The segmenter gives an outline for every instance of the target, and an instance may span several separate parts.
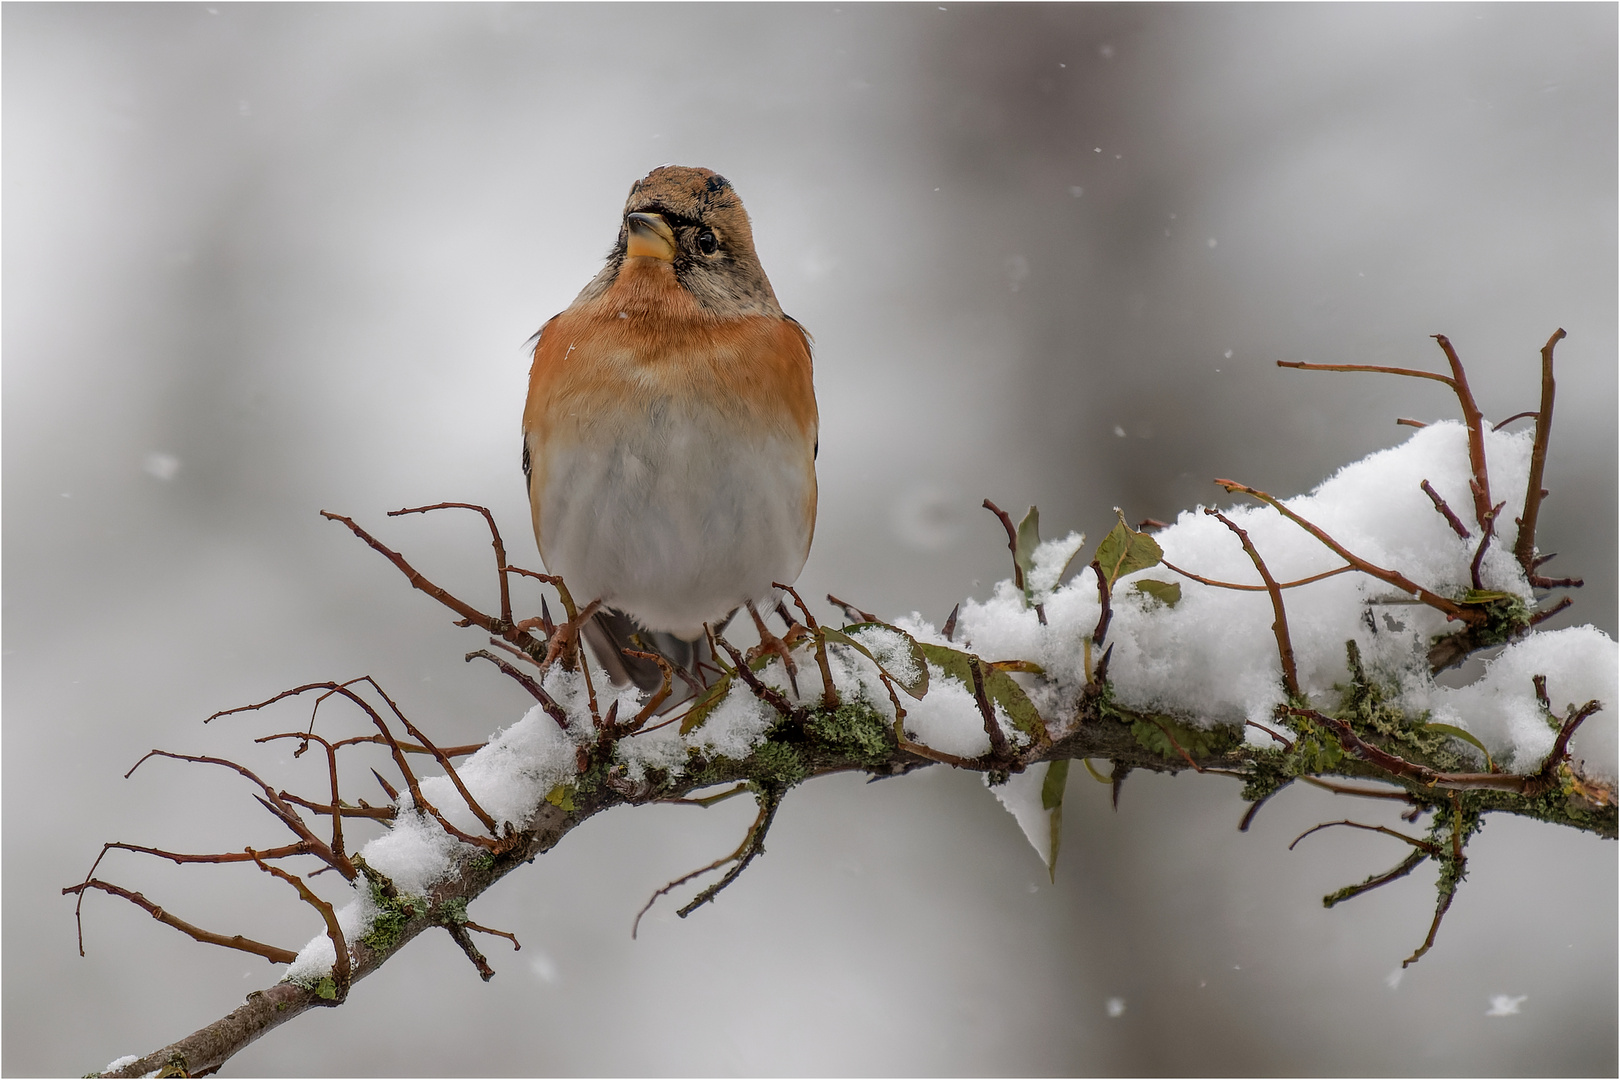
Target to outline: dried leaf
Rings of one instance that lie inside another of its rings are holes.
[[[1050,740],[1044,722],[1024,691],[1010,675],[990,664],[981,661],[981,670],[986,692],[992,702],[1000,706],[1013,726],[1031,737],[1039,745],[1046,745]],[[942,668],[945,674],[958,680],[971,690],[974,684],[970,664],[971,654],[947,647],[930,644],[919,644],[919,648],[929,661]]]
[[[882,672],[914,698],[920,699],[927,693],[929,677],[927,667],[927,658],[921,646],[907,633],[889,624],[878,622],[870,622],[853,625],[841,630],[823,626],[820,630],[824,641],[829,644],[847,645],[873,661]],[[911,679],[903,679],[877,659],[869,648],[851,635],[852,631],[856,632],[871,627],[880,628],[898,635],[909,644],[915,673]]]
[[[1050,880],[1055,884],[1055,868],[1060,848],[1063,801],[1070,763],[1068,759],[1050,762],[1042,787],[1041,796],[1043,808],[1049,812],[1049,824],[1050,832],[1048,865]]]
[[[708,689],[689,710],[680,725],[679,730],[682,735],[688,734],[702,725],[715,708],[724,700],[731,688],[731,675],[722,675]]]
[[[987,666],[999,671],[1024,673],[1040,675],[1045,673],[1045,669],[1040,665],[1031,661],[1015,660],[989,662]]]
[[[1116,509],[1119,520],[1099,545],[1095,560],[1101,569],[1105,583],[1110,590],[1118,579],[1131,573],[1158,565],[1162,560],[1162,547],[1148,534],[1130,529],[1120,512]]]
[[[1143,579],[1133,583],[1133,588],[1142,593],[1162,603],[1168,607],[1174,607],[1181,597],[1181,585],[1177,582],[1166,582],[1153,579]]]
[[[1475,735],[1460,727],[1442,723],[1430,723],[1422,726],[1422,730],[1435,732],[1453,737],[1468,743],[1479,750],[1484,756],[1488,771],[1495,772],[1496,768],[1489,752],[1485,746]]]
[[[1015,564],[1021,572],[1026,602],[1026,607],[1032,596],[1031,576],[1034,566],[1034,553],[1039,544],[1039,515],[1036,506],[1031,506],[1017,528],[1014,555]]]

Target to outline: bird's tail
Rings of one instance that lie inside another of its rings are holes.
[[[658,653],[678,671],[672,688],[676,699],[684,697],[692,685],[678,675],[683,671],[698,683],[706,683],[699,665],[706,663],[712,664],[707,640],[686,641],[670,633],[642,629],[629,617],[613,609],[603,608],[587,623],[582,632],[594,655],[616,684],[633,683],[643,691],[652,692],[660,686],[663,678],[661,670],[654,661],[626,654],[626,650]]]

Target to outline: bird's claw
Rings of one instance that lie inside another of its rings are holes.
[[[796,679],[796,665],[791,654],[791,645],[808,634],[807,628],[796,623],[789,630],[785,639],[770,631],[752,603],[748,603],[748,608],[760,637],[759,644],[749,649],[745,655],[749,662],[762,656],[775,655],[782,660],[795,698],[800,697]]]

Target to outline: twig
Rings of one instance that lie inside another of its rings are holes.
[[[214,764],[233,770],[259,786],[264,793],[264,798],[260,800],[278,820],[310,847],[310,852],[352,881],[358,872],[348,858],[335,852],[314,834],[301,818],[279,795],[273,788],[249,769],[227,759],[204,756],[186,755],[155,749],[142,757],[125,775],[126,780],[147,760],[155,756],[194,763]]]
[[[1182,576],[1209,586],[1240,591],[1269,591],[1266,584],[1253,585],[1225,582],[1200,576],[1185,570],[1161,558],[1161,565]],[[1357,570],[1356,566],[1346,565],[1331,570],[1294,581],[1276,584],[1277,589],[1291,589]]]
[[[496,974],[486,958],[473,942],[464,923],[448,922],[443,925],[449,935],[473,965],[482,981],[489,982]]]
[[[1383,826],[1369,825],[1348,820],[1341,820],[1321,823],[1305,831],[1290,844],[1288,850],[1292,850],[1301,840],[1318,831],[1331,827],[1342,826],[1376,832],[1397,838],[1430,856],[1437,856],[1441,853],[1439,847],[1431,842],[1415,838]]]
[[[1281,501],[1266,493],[1235,481],[1216,478],[1214,482],[1229,492],[1241,492],[1269,505],[1300,526],[1359,570],[1409,594],[1417,596],[1425,603],[1447,614],[1449,618],[1472,624],[1482,621],[1484,617],[1482,613],[1460,605],[1417,584],[1398,572],[1381,568],[1351,553],[1324,531],[1285,506]]]
[[[837,598],[829,592],[827,596],[828,601],[841,608],[852,622],[875,622],[879,620],[873,615]]]
[[[647,721],[670,696],[672,692],[673,668],[665,658],[655,653],[627,649],[622,651],[625,656],[653,661],[660,669],[662,681],[660,687],[644,704],[641,710],[629,721],[619,729],[619,734],[632,735],[641,730]]]
[[[1483,588],[1480,574],[1483,559],[1487,549],[1494,535],[1496,517],[1505,505],[1505,502],[1497,504],[1487,512],[1484,523],[1484,531],[1470,567],[1472,585],[1477,590]]]
[[[1006,735],[1001,729],[996,719],[993,706],[986,691],[981,663],[978,657],[969,655],[968,662],[973,682],[973,692],[983,720],[984,729],[989,739],[992,756],[998,760],[1008,760],[1014,755]]]
[[[1234,522],[1213,508],[1205,508],[1205,513],[1216,518],[1236,534],[1265,584],[1274,612],[1273,630],[1279,653],[1285,687],[1289,697],[1296,700],[1301,697],[1293,651],[1288,628],[1285,608],[1279,587],[1245,531]]]
[[[1527,775],[1499,773],[1457,773],[1441,772],[1408,761],[1363,740],[1345,722],[1311,709],[1280,706],[1279,711],[1320,724],[1335,734],[1342,749],[1353,756],[1369,762],[1388,773],[1413,781],[1424,787],[1449,791],[1482,790],[1504,791],[1517,794],[1529,794],[1540,780],[1542,773]],[[1554,764],[1549,756],[1549,764],[1542,767],[1545,773]],[[1590,710],[1595,712],[1600,704],[1592,701]]]
[[[680,805],[692,805],[706,808],[719,802],[727,800],[749,790],[751,786],[750,782],[744,781],[725,791],[711,796],[695,798],[690,797],[662,799],[658,802]]]
[[[796,708],[777,690],[762,683],[748,665],[741,653],[722,637],[717,636],[712,639],[732,658],[737,674],[754,694],[772,708],[785,717],[802,723],[804,716],[803,710]]]
[[[1311,370],[1352,372],[1359,371],[1392,374],[1441,382],[1453,390],[1461,407],[1468,432],[1470,462],[1473,479],[1472,489],[1475,502],[1476,515],[1482,529],[1484,525],[1484,515],[1491,505],[1483,441],[1483,418],[1469,387],[1462,364],[1450,342],[1444,335],[1433,335],[1447,357],[1452,373],[1450,377],[1432,372],[1410,369],[1370,365],[1331,365],[1278,361],[1278,367]]]
[[[1515,414],[1493,425],[1490,430],[1496,432],[1501,430],[1510,424],[1518,420],[1528,418],[1535,417],[1539,415],[1536,410],[1530,410]]]
[[[1239,824],[1239,831],[1244,833],[1248,831],[1260,808],[1276,795],[1286,788],[1288,784],[1284,783],[1253,802],[1246,811]]]
[[[447,754],[437,748],[403,713],[392,699],[370,675],[363,675],[336,688],[331,692],[342,692],[352,700],[359,701],[359,697],[348,690],[348,686],[363,682],[369,684],[382,699],[410,734],[418,740],[440,764],[468,807],[491,834],[498,836],[499,830],[493,818],[481,807],[462,782]],[[429,811],[449,828],[435,809]],[[391,733],[382,725],[384,733],[392,738]],[[413,787],[413,796],[420,793]]]
[[[1092,647],[1100,647],[1106,635],[1111,617],[1110,591],[1109,586],[1098,560],[1094,559],[1090,565],[1097,582],[1100,609],[1098,621],[1091,639]]]
[[[770,792],[763,792],[760,797],[760,813],[748,834],[731,870],[719,881],[705,889],[676,912],[679,917],[684,918],[699,907],[711,902],[743,872],[754,858],[764,853],[764,841],[780,803],[780,796]]]
[[[1466,541],[1472,538],[1471,534],[1458,518],[1445,501],[1425,478],[1421,483],[1421,488],[1428,496],[1436,509],[1445,519],[1459,537]]]
[[[283,790],[279,794],[287,801],[321,815],[332,815],[339,814],[344,817],[364,818],[383,821],[394,821],[398,812],[396,807],[372,807],[364,805],[354,806],[319,804]]]
[[[351,983],[352,967],[345,938],[332,905],[314,894],[299,877],[266,862],[249,847],[248,852],[254,856],[253,860],[260,869],[292,885],[302,899],[320,913],[327,927],[327,933],[334,949],[333,975],[336,993],[329,1003],[334,1006],[342,1004],[346,997]]]
[[[1527,627],[1532,628],[1552,617],[1573,604],[1573,600],[1568,596],[1563,596],[1553,606],[1537,613],[1528,620]]]
[[[1533,574],[1533,563],[1540,505],[1543,497],[1543,478],[1552,424],[1555,387],[1553,370],[1555,345],[1567,334],[1559,327],[1541,349],[1542,373],[1540,406],[1537,412],[1533,446],[1525,496],[1521,513],[1518,519],[1519,530],[1513,553],[1529,575]]]
[[[1453,901],[1456,889],[1441,890],[1437,902],[1437,908],[1427,935],[1421,946],[1401,964],[1403,969],[1418,960],[1432,948],[1442,921]]]
[[[335,747],[325,739],[312,733],[281,733],[254,739],[255,744],[260,744],[290,738],[298,739],[301,744],[294,756],[300,756],[311,742],[316,742],[324,748],[328,762],[329,781],[331,794],[332,815],[332,830],[331,851],[341,860],[345,860],[344,840],[342,830],[342,813],[335,811],[341,804]],[[286,798],[287,792],[277,792]],[[288,799],[294,802],[302,802],[302,800]]]
[[[1000,521],[1008,535],[1008,547],[1013,556],[1014,572],[1014,583],[1020,593],[1025,592],[1025,583],[1023,571],[1017,560],[1017,530],[1011,520],[1009,515],[986,497],[982,504],[983,508],[991,511]]]
[[[502,659],[485,650],[476,650],[466,654],[464,660],[468,662],[475,658],[484,658],[495,664],[499,669],[524,687],[535,699],[546,713],[564,731],[568,730],[568,718],[566,713],[556,701],[543,687],[540,682],[513,667]]]
[[[1267,734],[1285,747],[1287,752],[1292,752],[1294,748],[1294,742],[1276,731],[1266,726],[1250,720],[1245,720],[1245,726],[1253,727]]]
[[[96,889],[125,899],[151,914],[153,918],[186,934],[199,942],[221,946],[263,957],[273,964],[289,964],[298,957],[296,952],[263,943],[238,935],[226,936],[202,929],[171,914],[142,895],[98,879],[89,878],[80,884],[64,888],[62,894],[77,894],[81,907],[85,889]],[[81,957],[85,955],[81,920],[79,931],[79,949]],[[76,906],[76,920],[80,912]]]
[[[1356,885],[1345,887],[1323,897],[1323,906],[1330,909],[1338,904],[1408,875],[1429,856],[1421,850],[1413,850],[1396,867],[1382,874],[1375,875]]]
[[[802,598],[792,586],[774,582],[773,587],[785,590],[805,617],[806,623],[814,639],[815,656],[823,684],[822,699],[823,707],[829,710],[837,709],[840,704],[839,696],[834,685],[827,656],[826,645],[817,622]]]
[[[1476,519],[1481,529],[1485,529],[1492,506],[1484,444],[1484,418],[1471,392],[1463,365],[1449,339],[1443,333],[1432,336],[1442,348],[1452,372],[1451,386],[1459,401],[1468,435],[1469,458],[1472,472],[1471,491],[1474,497]]]
[[[412,587],[424,592],[457,613],[470,625],[476,625],[490,633],[499,636],[532,654],[541,650],[544,646],[529,635],[497,617],[488,616],[432,582],[413,567],[400,553],[393,551],[347,517],[322,510],[321,516],[344,524],[355,535],[394,564],[406,577]],[[508,572],[516,571],[509,567]]]
[[[469,662],[475,658],[483,658],[496,665],[498,669],[518,683],[538,702],[543,704],[549,696],[533,678],[517,669],[500,657],[483,649],[465,654],[464,661]],[[499,644],[498,639],[491,638],[492,643]]]
[[[512,944],[514,951],[521,951],[521,945],[515,934],[502,930],[486,927],[471,921],[467,921],[462,924],[467,930],[508,939]]]
[[[501,621],[509,626],[513,621],[505,549],[499,530],[489,509],[480,505],[456,502],[442,502],[437,504],[391,511],[386,515],[392,517],[430,512],[435,510],[457,508],[473,510],[483,515],[490,529],[495,556],[501,603]]]
[[[1337,794],[1359,797],[1391,799],[1406,802],[1413,802],[1412,795],[1402,790],[1387,790],[1371,789],[1348,785],[1309,776],[1302,776],[1297,778],[1306,783]]]
[[[758,797],[758,813],[742,842],[735,851],[702,867],[673,880],[652,894],[634,919],[632,926],[632,939],[636,939],[639,929],[639,922],[660,896],[666,895],[674,889],[693,879],[727,864],[743,859],[746,853],[751,861],[752,855],[749,851],[756,834],[768,817],[774,815],[775,801],[760,793]],[[683,918],[687,910],[683,908],[680,913]],[[728,877],[726,884],[735,877]]]

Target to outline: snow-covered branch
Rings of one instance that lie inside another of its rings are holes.
[[[1174,523],[1131,528],[1123,515],[1078,572],[1083,536],[1041,541],[1034,508],[1018,523],[987,500],[1006,533],[1013,571],[985,600],[965,600],[940,628],[915,613],[885,622],[844,604],[845,625],[827,625],[788,587],[798,617],[781,608],[789,656],[738,647],[716,628],[709,663],[690,673],[663,666],[664,684],[651,693],[613,684],[579,641],[597,605],[577,606],[562,581],[511,565],[489,511],[452,502],[395,513],[471,508],[489,519],[501,608],[492,615],[442,589],[351,518],[330,514],[491,643],[466,656],[492,662],[536,699],[529,713],[479,746],[437,747],[373,678],[305,685],[219,717],[264,711],[292,698],[316,695],[308,730],[263,735],[323,752],[323,790],[295,795],[225,757],[152,752],[154,757],[235,770],[295,842],[277,848],[198,854],[111,843],[72,893],[117,895],[198,940],[288,964],[280,980],[219,1021],[156,1053],[111,1063],[107,1074],[209,1073],[258,1036],[311,1007],[341,1005],[353,986],[426,929],[444,928],[486,980],[495,973],[470,933],[501,934],[468,920],[468,903],[597,813],[617,806],[754,797],[759,812],[734,851],[654,892],[647,904],[702,880],[683,917],[732,884],[761,852],[780,801],[808,779],[851,770],[881,779],[936,765],[980,771],[1055,875],[1072,761],[1117,792],[1132,770],[1195,771],[1241,780],[1249,821],[1272,794],[1299,780],[1351,797],[1400,801],[1421,834],[1347,820],[1316,825],[1368,829],[1400,843],[1398,864],[1323,898],[1329,907],[1401,878],[1426,859],[1441,866],[1434,919],[1407,964],[1431,949],[1467,868],[1466,845],[1490,813],[1507,812],[1615,838],[1617,643],[1590,625],[1542,632],[1539,624],[1569,602],[1545,594],[1580,582],[1543,577],[1534,531],[1553,415],[1552,352],[1561,330],[1542,349],[1542,399],[1532,432],[1486,426],[1451,344],[1439,337],[1451,374],[1342,366],[1439,380],[1456,390],[1465,420],[1423,424],[1403,442],[1346,467],[1309,494],[1283,500],[1235,480],[1215,481],[1249,504],[1184,511]],[[249,862],[292,887],[325,928],[299,951],[199,928],[94,873],[114,850],[186,862]],[[515,618],[510,578],[537,579],[555,598],[564,617]],[[344,798],[360,755],[386,753],[371,773],[387,801]],[[363,734],[314,733],[323,702],[346,703]],[[1435,674],[1486,648],[1499,650],[1470,683],[1443,686]],[[348,882],[334,900],[319,896],[308,880],[329,870]],[[379,823],[383,833],[354,848],[344,822]],[[1515,517],[1491,493],[1524,492]]]

